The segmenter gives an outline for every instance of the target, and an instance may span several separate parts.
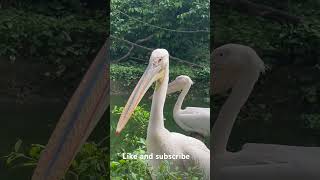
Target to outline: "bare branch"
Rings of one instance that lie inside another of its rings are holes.
[[[113,61],[113,63],[117,63],[125,59],[130,56],[131,53],[134,48],[134,47],[132,44],[128,52],[123,56]]]
[[[130,41],[124,39],[111,35],[110,36],[110,37],[117,40],[122,41],[126,43],[140,48],[150,51],[154,50],[154,49],[146,47]]]
[[[122,14],[126,16],[131,19],[146,25],[150,27],[151,27],[167,31],[171,32],[182,33],[208,33],[211,31],[209,30],[178,30],[166,28],[158,26],[151,24],[148,23],[133,17],[119,10],[115,10]]]
[[[110,34],[111,38],[113,38],[117,40],[122,41],[133,46],[138,47],[145,50],[149,51],[153,51],[155,49],[153,48],[149,48],[138,44],[124,39],[111,35]],[[170,56],[171,59],[176,60],[179,62],[190,65],[191,66],[195,67],[204,68],[203,66],[189,62],[190,61],[185,60],[172,56]]]
[[[144,62],[145,64],[146,60],[141,58],[135,57],[129,57],[132,59],[143,62]]]
[[[134,44],[133,46],[132,44],[129,50],[125,55],[118,59],[112,62],[119,62],[125,59],[130,56],[130,55],[134,48]],[[151,35],[147,37],[146,38],[137,40],[135,43],[142,43],[149,40],[154,36],[152,35]]]
[[[147,37],[146,38],[137,40],[135,43],[142,43],[146,41],[148,41],[155,35],[152,35],[154,34],[150,35]]]
[[[268,6],[255,3],[248,0],[219,0],[215,2],[220,3],[218,4],[225,3],[239,11],[250,15],[260,16],[269,19],[276,21],[280,23],[287,23],[298,24],[302,21],[300,17],[295,16],[288,13]]]

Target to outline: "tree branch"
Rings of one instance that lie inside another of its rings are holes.
[[[290,14],[286,12],[273,8],[268,6],[255,3],[248,0],[218,0],[219,4],[223,2],[227,4],[240,12],[242,12],[251,15],[259,16],[276,21],[280,23],[287,23],[298,24],[302,22],[301,18]]]
[[[131,45],[132,46],[138,47],[145,50],[149,51],[153,51],[155,49],[153,48],[149,48],[138,44],[124,39],[111,35],[110,36],[110,37],[117,40],[122,41],[126,43]],[[187,64],[194,67],[204,68],[203,66],[189,62],[189,61],[178,58],[170,55],[170,58],[174,60],[178,60],[177,61],[182,63]]]
[[[117,63],[125,59],[129,56],[130,56],[131,53],[134,48],[134,47],[132,44],[128,52],[123,56],[113,61],[115,63]]]
[[[131,44],[131,46],[129,50],[125,55],[118,59],[113,62],[119,62],[125,59],[130,56],[130,55],[134,48],[134,45]],[[146,38],[137,40],[135,43],[142,43],[149,40],[154,36],[152,35],[151,35],[147,37]]]
[[[151,24],[148,23],[133,17],[119,10],[115,10],[122,14],[128,17],[129,18],[146,25],[150,27],[151,27],[167,31],[171,32],[182,33],[210,33],[210,30],[179,30],[166,28],[158,26]]]

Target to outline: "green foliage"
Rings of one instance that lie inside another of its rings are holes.
[[[78,154],[75,159],[72,163],[64,179],[75,179],[79,180],[92,179],[99,179],[104,180],[108,179],[109,175],[108,169],[109,161],[108,148],[104,147],[99,143],[99,145],[93,142],[85,143]],[[45,146],[37,144],[32,144],[31,146],[24,149],[21,146],[23,141],[18,140],[14,146],[14,150],[10,154],[6,156],[6,163],[9,167],[14,168],[25,168],[29,167],[34,169],[40,157],[41,152],[44,150]]]
[[[159,171],[154,173],[158,180],[181,180],[185,179],[198,180],[203,179],[203,175],[200,171],[199,169],[190,167],[187,172],[185,171],[181,171],[177,166],[174,170],[172,166],[172,165],[173,164],[168,161],[164,161],[160,164]]]
[[[209,31],[209,0],[195,0],[191,1],[177,0],[156,1],[140,0],[133,1],[127,0],[112,0],[111,7],[111,34],[120,38],[123,38],[134,42],[139,39],[143,39],[153,34],[153,38],[144,44],[149,47],[158,48],[167,48],[172,55],[199,64],[203,63],[208,66],[209,58],[209,32],[203,32],[185,33],[179,31],[195,31],[202,30]],[[129,46],[120,41],[117,40],[112,43],[111,49],[112,59],[117,59],[128,52]],[[142,55],[141,51],[137,50],[132,53],[137,58],[144,59],[148,59],[148,57]]]
[[[199,169],[194,168],[190,168],[186,173],[186,171],[182,171],[177,168],[173,169],[172,164],[168,161],[164,161],[160,165],[159,169],[157,172],[153,172],[145,160],[140,159],[134,160],[124,160],[122,159],[118,161],[111,161],[111,175],[112,179],[120,180],[121,179],[151,179],[151,174],[156,177],[157,177],[158,180],[181,180],[186,178],[194,180],[198,180],[202,179],[202,175],[199,170]]]
[[[93,38],[100,34],[100,36],[106,34],[106,22],[104,22],[105,18],[101,18],[102,14],[98,14],[92,19],[82,17],[79,15],[71,15],[61,18],[57,18],[34,13],[29,11],[26,12],[21,10],[11,9],[7,10],[1,11],[0,36],[1,41],[0,45],[1,49],[0,55],[3,56],[42,57],[48,57],[50,61],[59,57],[74,56],[79,57],[87,55],[97,49],[94,49],[97,40],[93,41]]]
[[[96,54],[105,39],[107,31],[107,23],[103,12],[95,11],[93,15],[73,14],[67,14],[61,17],[57,16],[47,15],[43,13],[34,12],[30,10],[24,10],[11,8],[0,11],[0,57],[4,57],[8,58],[13,62],[17,59],[27,61],[53,65],[55,67],[55,71],[47,74],[48,76],[61,77],[69,68],[73,68],[84,71],[83,66],[89,63],[89,61],[83,62],[83,58],[86,60]]]
[[[283,24],[281,25],[273,21],[259,17],[248,15],[234,11],[230,8],[218,5],[215,9],[215,30],[214,37],[216,42],[223,43],[235,42],[244,44],[267,51],[274,51],[280,53],[285,57],[290,58],[293,56],[303,56],[304,59],[313,57],[317,57],[317,50],[320,45],[320,28],[319,13],[310,9],[310,6],[292,1],[292,8],[290,13],[299,16],[303,16],[303,22],[297,25]]]
[[[301,94],[303,94],[303,98],[306,102],[311,103],[316,103],[318,101],[317,94],[317,87],[315,86],[311,86],[307,87],[303,87],[301,88],[303,93]]]
[[[132,84],[131,83],[135,84],[135,83],[142,75],[146,67],[146,65],[134,63],[135,64],[124,63],[120,63],[122,64],[113,64],[110,66],[111,76],[111,80],[124,82],[123,86],[127,86]],[[170,79],[174,79],[178,76],[184,74],[184,75],[188,75],[193,81],[198,82],[209,82],[210,74],[210,69],[209,67],[203,68],[196,68],[184,65],[171,65],[170,68]]]
[[[131,117],[130,122],[120,135],[119,137],[111,137],[111,160],[110,165],[111,175],[111,179],[150,179],[152,174],[160,180],[170,180],[183,179],[187,177],[194,180],[201,179],[202,175],[199,170],[195,168],[191,168],[186,172],[182,171],[177,168],[173,168],[172,164],[167,161],[163,161],[158,171],[153,171],[148,165],[146,159],[139,158],[134,160],[130,159],[123,159],[123,153],[130,153],[135,154],[138,156],[147,154],[145,140],[147,129],[148,120],[150,115],[148,111],[145,111],[142,107],[138,106]],[[121,114],[124,108],[115,106],[112,112],[115,119],[118,119]],[[115,133],[115,128],[114,124],[111,124],[111,134]]]
[[[75,160],[73,161],[70,169],[80,178],[78,179],[108,179],[109,175],[108,169],[109,161],[108,147],[103,146],[99,144],[93,143],[95,142],[91,142],[89,143],[85,143],[78,154]]]
[[[122,154],[123,152],[124,154],[126,150],[122,150],[121,153],[117,153],[116,156],[110,155],[113,157],[110,162],[110,171],[112,179],[139,179],[147,177],[150,177],[151,172],[150,171],[148,166],[146,160],[142,159],[138,159],[134,160],[130,159],[122,159]],[[145,143],[143,139],[140,140],[142,141],[138,142],[130,141],[136,146],[141,146],[136,149],[137,150],[131,151],[128,150],[126,151],[137,155],[142,155],[146,154],[145,147]],[[118,147],[113,147],[116,148]]]
[[[111,158],[109,158],[109,144],[104,143],[104,139],[98,143],[90,142],[85,143],[82,147],[74,160],[72,161],[71,166],[67,172],[65,179],[76,179],[78,180],[93,179],[107,180],[110,176],[113,179],[150,179],[152,174],[160,180],[170,180],[183,179],[183,177],[188,177],[188,179],[200,179],[202,175],[198,169],[194,168],[190,168],[187,173],[175,168],[174,170],[170,163],[165,161],[161,165],[159,171],[153,172],[147,163],[147,160],[143,159],[131,160],[122,158],[122,153],[133,153],[137,155],[146,155],[146,150],[145,139],[141,137],[146,137],[146,132],[148,121],[150,114],[141,107],[137,107],[131,118],[131,122],[127,125],[132,127],[126,128],[120,137],[112,137],[117,141],[122,143],[111,143]],[[9,155],[5,156],[7,165],[12,168],[35,168],[41,153],[45,148],[43,145],[33,144],[29,147],[22,148],[22,140],[18,140],[15,145],[13,150]],[[119,116],[123,110],[123,107],[115,107],[112,112],[112,115]],[[112,173],[109,176],[109,166]],[[114,128],[111,128],[111,132],[114,132]]]
[[[126,160],[122,158],[122,153],[133,153],[138,155],[145,154],[146,150],[145,139],[141,137],[146,137],[147,127],[150,114],[146,111],[139,105],[135,110],[133,114],[130,119],[130,123],[127,124],[127,126],[119,136],[114,136],[115,128],[115,124],[111,124],[111,130],[110,128],[111,136],[111,144],[110,148],[111,152],[110,170],[112,179],[138,179],[148,177],[150,177],[150,173],[146,161],[142,159],[132,160]],[[112,111],[112,119],[119,119],[120,116],[124,108],[115,106]]]
[[[111,74],[111,78],[109,78],[113,81],[122,81],[126,84],[123,84],[127,86],[133,81],[131,80],[136,80],[140,78],[144,71],[144,69],[143,65],[135,64],[137,65],[123,64],[111,64],[110,69]]]
[[[23,152],[22,147],[22,140],[19,139],[16,143],[14,147],[14,149],[9,155],[5,156],[6,160],[6,164],[11,167],[15,168],[20,167],[32,167],[36,166],[37,161],[39,158],[41,150],[44,148],[42,145],[36,144],[32,144],[30,149],[27,151]]]
[[[142,137],[146,137],[148,122],[150,114],[148,111],[144,110],[144,108],[140,106],[138,106],[135,110],[133,114],[130,119],[130,123],[127,124],[125,129],[123,131],[119,136],[115,136],[113,135],[115,131],[117,125],[112,122],[112,123],[110,127],[111,137],[111,158],[116,158],[118,157],[118,153],[128,152],[132,152],[136,150],[137,150],[141,151],[146,149],[145,145],[145,141]],[[120,116],[123,110],[123,107],[119,107],[115,106],[112,111],[112,119],[119,119]],[[115,152],[112,151],[117,151]]]
[[[1,3],[1,8],[18,7],[26,9],[30,8],[31,9],[30,5],[36,5],[38,6],[34,6],[33,9],[36,10],[44,9],[48,11],[57,10],[65,10],[65,8],[70,8],[74,9],[79,8],[80,1],[78,0],[69,0],[71,1],[65,0],[46,0],[44,4],[42,1],[36,0],[2,0]]]
[[[315,130],[320,130],[320,114],[315,113],[313,114],[304,114],[300,117],[304,120],[304,124],[306,128],[317,129]]]
[[[274,48],[276,48],[283,51],[292,56],[293,55],[301,56],[302,54],[305,59],[316,57],[318,52],[314,48],[320,46],[320,26],[316,25],[314,25],[308,22],[304,22],[304,23],[297,26],[293,26],[288,28],[285,28],[281,30],[275,31],[275,33],[280,33],[272,39]]]

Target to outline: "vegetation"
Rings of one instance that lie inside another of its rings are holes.
[[[137,81],[142,75],[146,67],[146,65],[142,65],[137,63],[122,63],[120,64],[114,64],[110,67],[110,71],[112,72],[111,76],[111,80],[113,81],[117,81],[124,82],[124,87],[131,84],[135,84]],[[193,81],[201,83],[205,83],[209,82],[210,72],[210,71],[209,67],[201,69],[197,69],[197,71],[195,71],[190,67],[185,65],[181,65],[179,66],[170,66],[170,79],[174,79],[178,76],[184,74],[184,75],[188,75]]]
[[[110,175],[111,179],[150,179],[153,173],[159,180],[170,180],[183,179],[183,177],[188,177],[192,179],[200,179],[202,175],[196,168],[190,168],[188,172],[180,171],[177,169],[172,169],[169,162],[165,161],[160,167],[160,171],[156,172],[152,171],[148,165],[146,159],[131,160],[122,158],[122,153],[133,153],[138,155],[142,155],[146,154],[145,136],[149,117],[149,112],[138,106],[134,113],[128,126],[119,137],[112,137],[110,141],[117,141],[111,143],[111,156],[109,159],[109,144],[103,138],[99,143],[89,142],[85,143],[73,162],[64,179],[102,179],[100,180],[109,179],[109,164],[110,166]],[[12,168],[35,168],[40,156],[41,151],[44,149],[44,145],[34,144],[28,147],[22,147],[22,141],[18,140],[15,145],[13,150],[9,155],[5,156],[7,165]],[[112,112],[113,116],[119,117],[124,107],[115,107]],[[111,126],[111,132],[115,132],[115,126]]]
[[[97,144],[93,142],[89,142],[84,144],[81,150],[78,154],[76,158],[72,163],[70,168],[66,174],[65,179],[74,179],[78,180],[93,179],[108,179],[109,175],[108,169],[109,161],[107,142],[103,144],[103,140],[101,142]],[[31,146],[23,148],[22,145],[22,140],[18,140],[14,146],[14,150],[9,155],[5,156],[7,165],[12,168],[35,168],[40,156],[41,151],[44,150],[44,146],[39,144],[32,144]]]
[[[320,130],[320,114],[315,113],[313,114],[303,114],[301,118],[305,121],[305,127],[308,128],[313,129]]]
[[[1,106],[9,107],[13,104],[20,109],[30,109],[40,100],[40,104],[45,107],[50,106],[47,102],[54,99],[60,102],[69,98],[81,79],[107,37],[109,27],[105,3],[97,8],[91,5],[97,1],[81,0],[81,5],[79,0],[50,0],[46,1],[32,0],[0,0],[0,64],[2,75],[0,81],[0,97],[7,100],[1,102]],[[14,149],[6,158],[6,163],[0,158],[0,179],[29,179],[43,146],[29,143],[42,141],[38,138],[47,136],[44,131],[51,132],[50,124],[39,125],[39,119],[31,119],[25,118],[23,112],[20,119],[9,113],[16,113],[9,108],[9,112],[3,112],[8,126],[3,127],[2,132],[10,132],[8,140],[6,140],[7,136],[1,139],[2,145],[0,152],[0,156],[7,154],[12,142],[8,142],[10,138],[21,136],[25,140],[22,147],[22,141],[18,141]],[[109,151],[107,147],[108,142],[104,140],[103,144],[91,142],[85,144],[68,172],[67,179],[107,179],[109,166]],[[17,127],[11,124],[22,124],[24,119],[29,124],[35,124],[33,130],[25,129],[26,134],[22,136]],[[17,170],[13,168],[12,170],[6,167],[20,167],[25,166],[30,167]],[[42,134],[37,131],[43,128]],[[41,119],[42,123],[47,119]],[[7,131],[7,127],[13,128]]]
[[[270,56],[274,58],[280,58],[290,59],[290,62],[295,62],[299,60],[303,57],[304,61],[315,61],[314,59],[318,54],[316,47],[320,47],[320,14],[309,7],[320,7],[319,3],[311,0],[303,3],[298,0],[293,0],[288,4],[279,2],[272,5],[277,8],[277,5],[286,6],[282,9],[294,15],[300,16],[303,20],[301,23],[297,24],[279,24],[278,22],[267,19],[238,12],[233,10],[225,5],[218,5],[215,9],[216,14],[214,23],[216,27],[214,35],[215,36],[216,44],[220,44],[226,42],[236,42],[245,44],[260,50],[263,56]],[[264,4],[266,2],[260,1],[256,3]]]
[[[209,1],[204,0],[188,1],[179,0],[169,1],[152,1],[151,3],[143,0],[135,1],[127,1],[114,0],[111,4],[111,35],[114,40],[111,47],[112,63],[111,68],[112,76],[119,78],[119,74],[121,80],[128,82],[132,79],[137,79],[145,67],[137,64],[144,64],[148,63],[149,55],[147,48],[163,48],[167,49],[171,55],[182,60],[171,59],[170,66],[172,67],[170,72],[173,72],[172,77],[174,77],[179,73],[184,72],[192,78],[204,81],[208,80],[209,75]],[[126,40],[143,46],[142,48],[128,43],[122,40]]]
[[[147,129],[148,120],[150,115],[148,111],[145,111],[142,107],[138,106],[131,118],[130,122],[120,136],[116,137],[111,133],[111,147],[110,145],[111,153],[111,179],[150,179],[151,174],[153,174],[159,179],[164,179],[162,180],[171,179],[183,179],[183,177],[187,177],[197,179],[202,177],[198,170],[190,168],[188,172],[179,171],[179,169],[172,169],[169,162],[164,161],[160,168],[159,172],[153,172],[147,164],[147,160],[139,158],[137,160],[123,159],[122,156],[123,153],[130,153],[138,155],[142,155],[146,154],[146,149],[145,140]],[[123,107],[119,107],[115,106],[112,113],[116,120],[120,117]],[[116,132],[115,131],[115,124],[111,124],[110,132]]]
[[[124,0],[126,1],[114,0],[111,4],[111,35],[134,42],[140,39],[143,39],[151,35],[151,39],[146,41],[145,46],[155,48],[159,48],[160,47],[168,49],[172,56],[175,56],[183,59],[187,59],[191,62],[195,62],[199,64],[203,63],[208,66],[209,58],[209,49],[208,45],[209,41],[209,1],[204,0],[188,1],[179,0],[169,1],[153,1],[151,2],[143,0],[135,1]],[[116,40],[111,47],[114,59],[120,55],[128,52],[129,46],[121,41]],[[139,51],[131,53],[136,57],[144,59],[145,56],[139,55]]]
[[[96,10],[82,9],[81,13],[68,9],[68,5],[58,2],[50,4],[46,6],[34,5],[21,5],[17,7],[10,7],[1,9],[0,16],[0,58],[4,60],[9,61],[13,64],[19,64],[24,63],[31,64],[46,65],[50,67],[47,71],[42,74],[47,81],[58,80],[67,81],[79,79],[86,70],[91,61],[105,40],[108,28],[107,19],[104,11]]]

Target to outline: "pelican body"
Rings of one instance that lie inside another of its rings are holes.
[[[240,110],[247,100],[260,74],[264,72],[265,67],[263,62],[253,49],[247,46],[236,44],[227,44],[214,50],[212,55],[213,61],[213,93],[216,94],[226,92],[228,89],[232,89],[231,93],[219,112],[218,118],[213,127],[212,136],[214,152],[213,161],[213,179],[218,180],[275,180],[281,180],[285,179],[296,180],[306,179],[311,180],[320,180],[320,147],[302,147],[281,145],[263,144],[245,144],[239,152],[232,153],[227,151],[227,144],[233,125]]]
[[[169,54],[167,50],[163,49],[157,49],[152,52],[149,62],[149,64],[143,75],[134,89],[121,115],[117,125],[116,134],[119,134],[125,126],[133,112],[143,97],[146,92],[154,82],[156,83],[152,102],[149,122],[147,132],[146,144],[148,153],[155,155],[163,155],[164,153],[168,155],[177,155],[182,154],[190,156],[190,159],[184,159],[170,160],[174,166],[178,166],[180,170],[188,171],[188,167],[198,167],[203,172],[206,179],[210,179],[210,151],[204,143],[194,138],[183,135],[178,133],[170,132],[164,127],[164,121],[163,110],[165,102],[168,85],[169,75]],[[150,159],[149,162],[153,170],[157,171],[162,160],[156,159]]]
[[[173,110],[173,117],[176,123],[185,131],[199,134],[207,138],[210,134],[210,108],[192,107],[187,107],[184,109],[182,109],[182,105],[185,98],[193,82],[190,77],[184,75],[180,75],[173,81],[168,85],[167,95],[171,94],[178,91],[181,91]]]

